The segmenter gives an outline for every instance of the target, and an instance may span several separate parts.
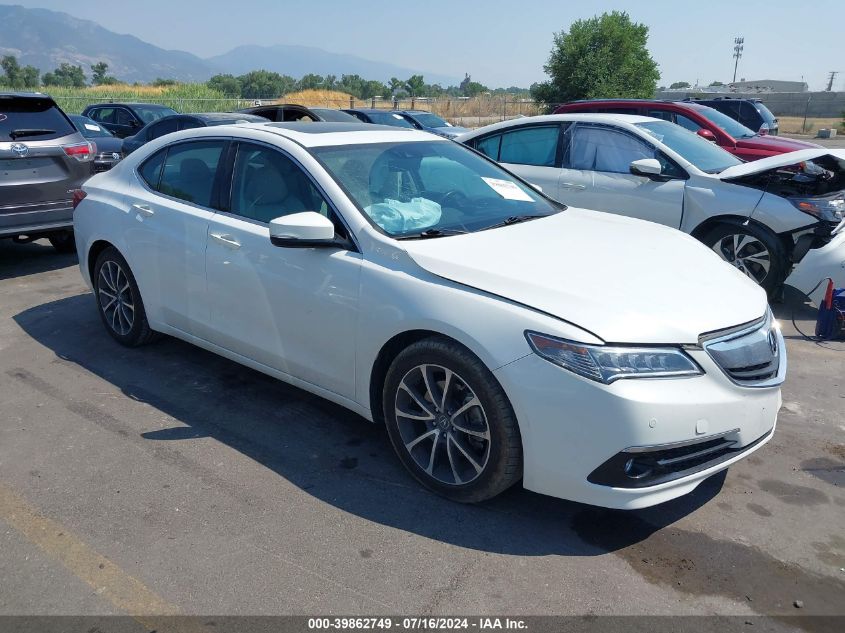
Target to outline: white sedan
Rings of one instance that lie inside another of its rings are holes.
[[[640,218],[677,228],[696,237],[771,293],[785,281],[807,293],[823,278],[832,275],[838,286],[845,286],[845,150],[813,149],[788,153],[745,164],[725,150],[678,125],[660,119],[620,114],[571,114],[524,118],[488,126],[460,136],[457,140],[480,151],[532,183],[539,185],[548,195],[567,204]],[[666,259],[667,265],[681,267],[688,265],[684,260]]]
[[[401,463],[425,486],[454,500],[473,502],[491,498],[521,479],[526,489],[607,507],[634,508],[656,504],[689,492],[706,478],[755,451],[773,436],[787,362],[783,340],[760,288],[687,235],[652,223],[564,206],[549,199],[491,161],[458,144],[424,132],[368,125],[310,123],[227,126],[174,133],[143,146],[107,173],[93,177],[76,196],[75,231],[82,274],[91,287],[105,328],[119,343],[135,347],[164,332],[319,395],[386,426]],[[675,259],[691,264],[682,268],[666,265]]]

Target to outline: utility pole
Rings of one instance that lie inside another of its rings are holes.
[[[830,92],[832,89],[834,81],[836,75],[839,74],[838,71],[830,71],[829,76],[828,82],[827,86],[826,91]]]
[[[737,82],[736,81],[736,77],[738,64],[740,58],[741,58],[744,47],[744,37],[741,36],[734,39],[734,51],[733,56],[735,59],[735,65],[733,77],[733,83]]]

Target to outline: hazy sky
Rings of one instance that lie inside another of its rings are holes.
[[[567,2],[563,0],[524,2],[512,0],[387,0],[295,0],[150,0],[128,2],[120,0],[0,0],[4,2],[64,11],[122,33],[129,33],[164,48],[185,50],[204,57],[222,53],[240,44],[301,44],[461,78],[465,72],[490,87],[531,84],[546,79],[542,69],[550,53],[553,32],[567,30],[572,21],[615,9],[626,10],[634,20],[650,26],[649,49],[659,65],[662,86],[681,80],[693,82],[731,81],[733,37],[743,35],[746,43],[737,78],[805,80],[812,89],[824,89],[828,71],[840,71],[833,90],[845,90],[845,4],[840,0],[816,0],[805,5],[795,1],[711,0],[704,2],[641,0],[637,2]]]

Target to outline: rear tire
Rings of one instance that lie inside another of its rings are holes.
[[[93,282],[94,292],[100,316],[109,334],[122,345],[129,347],[136,347],[145,344],[155,339],[157,334],[150,328],[147,320],[141,295],[134,277],[125,259],[115,247],[108,247],[99,254],[94,267]]]
[[[464,347],[446,338],[432,337],[410,345],[395,358],[386,375],[382,404],[389,437],[400,460],[412,475],[425,487],[454,501],[472,503],[491,499],[515,483],[522,477],[522,444],[516,417],[503,390],[493,375],[481,361]]]
[[[48,238],[51,244],[57,252],[65,254],[74,253],[76,252],[76,245],[74,235],[72,231],[63,231],[63,232],[51,234]]]
[[[716,226],[705,234],[701,241],[713,250],[724,260],[735,267],[761,286],[771,296],[775,295],[785,279],[790,267],[784,246],[779,238],[770,230],[762,226],[751,223],[745,224],[724,223]]]

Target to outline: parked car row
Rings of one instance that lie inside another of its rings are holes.
[[[824,249],[834,241],[836,228],[841,228],[845,206],[845,162],[842,155],[818,147],[747,162],[670,121],[637,115],[597,113],[593,114],[562,114],[519,119],[496,124],[463,135],[457,139],[488,156],[539,187],[550,196],[567,204],[640,218],[679,229],[696,237],[725,260],[773,294],[812,249]],[[671,265],[684,266],[686,262],[675,262]]]

